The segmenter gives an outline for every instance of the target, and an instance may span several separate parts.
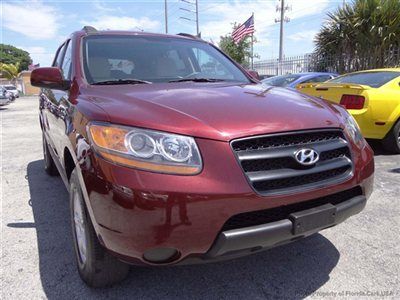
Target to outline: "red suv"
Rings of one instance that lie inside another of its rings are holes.
[[[213,45],[186,34],[170,35],[114,31],[98,31],[90,26],[72,34],[58,49],[52,67],[34,69],[31,78],[32,85],[40,87],[40,124],[42,129],[45,170],[51,175],[60,174],[70,194],[71,219],[78,269],[83,280],[92,287],[109,285],[126,277],[130,264],[154,265],[185,264],[225,259],[246,255],[302,238],[339,223],[362,210],[372,191],[374,164],[372,151],[362,136],[354,120],[342,107],[286,89],[266,86],[253,79],[244,69]]]

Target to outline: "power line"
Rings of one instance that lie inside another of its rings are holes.
[[[194,10],[187,8],[188,6],[179,8],[180,10],[190,14],[194,14],[195,16],[195,18],[191,17],[184,16],[178,17],[181,19],[194,22],[196,23],[196,33],[198,37],[200,35],[199,26],[199,15],[198,4],[198,0],[194,0],[194,2],[187,0],[179,0],[182,2],[186,4],[187,5],[191,5],[191,6]]]

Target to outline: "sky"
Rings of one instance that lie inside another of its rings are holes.
[[[141,30],[161,33],[165,33],[164,10],[164,0],[154,0],[142,1],[134,0],[112,1],[100,0],[86,1],[64,0],[56,1],[36,0],[16,1],[1,0],[1,31],[0,42],[21,48],[29,52],[35,64],[39,62],[41,66],[49,66],[59,45],[68,37],[71,32],[81,29],[85,25],[91,25],[98,29]],[[254,61],[269,59],[278,57],[279,49],[279,24],[274,21],[281,16],[276,8],[280,4],[280,0],[198,0],[199,14],[199,26],[203,39],[218,44],[221,35],[231,34],[233,22],[244,23],[254,12],[255,24],[255,36],[258,42],[254,46],[254,53],[260,56]],[[291,20],[284,24],[284,56],[294,56],[312,52],[314,48],[313,38],[325,21],[327,12],[334,11],[344,0],[286,0],[285,4],[290,8],[285,14]],[[195,14],[181,9],[194,10],[194,5],[185,2],[192,2],[196,0],[167,0],[168,8],[168,25],[169,33],[175,33],[184,32],[192,34],[196,33],[196,22],[184,20],[180,17],[195,19]]]

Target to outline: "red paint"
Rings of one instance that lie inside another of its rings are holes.
[[[40,105],[42,118],[50,121],[50,129],[45,132],[51,146],[57,151],[61,164],[65,164],[65,153],[70,152],[82,177],[81,181],[87,206],[97,233],[107,249],[126,260],[137,263],[143,263],[143,252],[154,247],[173,247],[179,249],[181,261],[189,256],[207,252],[223,225],[230,216],[244,212],[270,208],[324,196],[360,185],[367,196],[371,192],[373,169],[373,152],[367,144],[361,149],[351,143],[354,166],[354,176],[345,183],[294,195],[261,197],[253,191],[239,165],[229,144],[232,139],[261,134],[320,128],[343,128],[343,117],[335,105],[285,89],[265,87],[254,82],[244,85],[221,83],[182,83],[106,86],[90,86],[84,79],[80,62],[80,50],[81,40],[85,33],[81,31],[71,35],[73,56],[72,79],[70,93],[44,89],[41,96],[48,101]],[[86,125],[90,121],[102,121],[166,131],[195,137],[204,163],[202,173],[194,176],[185,176],[158,174],[114,165],[98,157],[87,143]],[[52,68],[33,70],[32,82],[51,81],[60,82],[59,72]],[[114,31],[108,31],[103,34],[121,34]],[[146,34],[124,32],[123,34]]]
[[[45,67],[41,68],[38,68],[33,70],[31,74],[31,83],[32,85],[41,87],[46,88],[63,88],[63,82],[64,84],[63,76],[59,68],[53,67]]]

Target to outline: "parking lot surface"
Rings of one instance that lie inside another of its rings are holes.
[[[354,299],[364,295],[400,299],[400,155],[391,155],[382,151],[378,145],[374,146],[376,163],[375,190],[364,211],[340,225],[303,240],[251,256],[231,261],[202,265],[157,268],[133,267],[127,281],[108,289],[90,289],[80,280],[74,261],[67,192],[60,178],[47,176],[43,168],[41,134],[38,118],[38,97],[22,97],[6,107],[0,108],[1,130],[1,299],[134,299],[246,299],[324,297],[342,296]]]

